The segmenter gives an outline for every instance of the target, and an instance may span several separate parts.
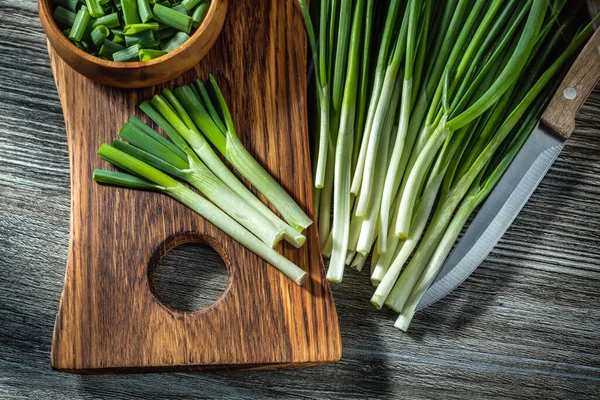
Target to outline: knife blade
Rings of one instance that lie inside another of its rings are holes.
[[[423,309],[444,297],[462,283],[481,263],[496,245],[533,193],[560,153],[575,127],[575,118],[580,108],[600,79],[600,30],[597,30],[586,44],[566,75],[542,116],[541,120],[475,217],[458,244],[417,306],[416,310]]]

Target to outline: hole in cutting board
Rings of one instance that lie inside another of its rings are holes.
[[[210,306],[220,298],[227,287],[228,281],[228,270],[222,256],[212,247],[204,243],[192,242],[177,244],[163,255],[157,265],[151,268],[150,278],[155,296],[165,305],[178,311],[189,312],[199,311]]]

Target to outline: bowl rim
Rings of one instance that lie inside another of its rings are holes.
[[[42,17],[42,24],[52,31],[47,35],[51,34],[56,36],[58,40],[63,42],[73,53],[89,62],[100,65],[105,68],[118,69],[132,69],[148,67],[167,61],[188,49],[195,41],[199,39],[213,20],[217,8],[222,0],[210,0],[210,7],[202,23],[184,44],[173,51],[151,60],[145,61],[119,62],[104,59],[90,54],[80,49],[64,35],[54,20],[52,10],[52,0],[39,0],[39,14],[45,16],[51,22],[44,25]]]

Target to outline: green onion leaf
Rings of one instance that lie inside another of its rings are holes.
[[[154,17],[157,21],[179,30],[188,34],[191,32],[192,24],[193,21],[191,17],[188,16],[166,7],[158,3],[153,6],[153,13]]]

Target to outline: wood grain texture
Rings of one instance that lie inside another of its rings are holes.
[[[49,368],[52,330],[63,283],[68,244],[70,201],[68,155],[62,111],[46,56],[46,41],[38,20],[35,0],[1,0],[0,5],[0,193],[0,391],[0,398],[13,399],[298,399],[528,399],[596,399],[600,390],[600,311],[598,307],[600,277],[600,87],[593,92],[577,117],[576,129],[559,158],[509,230],[485,262],[451,295],[415,317],[408,335],[393,329],[394,314],[376,311],[369,303],[372,292],[367,275],[349,270],[342,284],[333,287],[345,349],[340,363],[302,370],[85,376],[57,373]],[[209,255],[195,252],[176,258],[167,268],[202,257],[207,263],[222,262]],[[197,273],[190,269],[176,281],[192,278]]]
[[[575,119],[580,109],[600,79],[600,28],[592,36],[583,48],[564,78],[541,118],[542,122],[564,138],[569,138],[575,129]]]
[[[341,356],[340,332],[332,296],[324,274],[315,225],[309,228],[305,245],[300,250],[282,243],[277,250],[309,273],[307,281],[300,287],[182,204],[160,194],[99,185],[91,180],[93,169],[110,167],[95,154],[102,143],[110,142],[132,113],[144,118],[137,106],[162,88],[123,90],[100,85],[74,71],[50,48],[50,60],[65,118],[71,177],[71,231],[64,288],[55,325],[51,361],[52,368],[75,372],[132,372],[206,368],[282,368],[315,365],[337,361]],[[312,216],[312,188],[306,126],[305,74],[306,54],[302,21],[292,2],[266,0],[259,2],[237,2],[229,7],[229,16],[220,40],[200,64],[167,86],[172,87],[214,73],[225,92],[241,139],[255,156]],[[210,307],[193,313],[185,313],[166,306],[154,296],[153,279],[155,265],[170,250],[180,245],[195,242],[208,243],[221,254],[229,270],[229,282],[221,298]]]
[[[175,50],[164,56],[145,62],[116,62],[102,59],[91,55],[77,48],[62,32],[57,26],[53,19],[53,14],[52,0],[38,0],[38,7],[41,23],[49,41],[56,52],[69,66],[92,80],[113,86],[127,88],[137,88],[157,85],[169,81],[195,66],[206,55],[217,39],[221,31],[227,11],[228,0],[212,0],[211,5],[203,22],[193,33],[188,41]]]

